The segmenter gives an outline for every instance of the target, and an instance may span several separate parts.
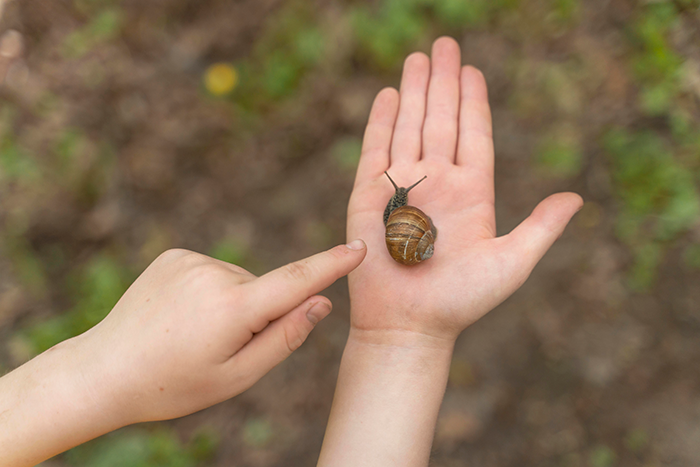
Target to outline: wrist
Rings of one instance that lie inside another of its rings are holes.
[[[397,351],[436,353],[446,353],[451,357],[456,338],[433,335],[421,332],[403,329],[364,329],[351,325],[348,341],[348,345],[393,349]]]
[[[85,408],[95,415],[95,420],[102,428],[97,436],[139,421],[130,406],[125,388],[127,381],[124,376],[119,360],[112,354],[113,349],[104,349],[97,337],[92,335],[93,329],[83,334],[66,341],[59,345],[66,345],[64,360],[71,366],[65,370],[65,375],[70,375],[76,386],[73,390],[77,396],[88,402]]]
[[[331,415],[318,465],[340,467],[361,465],[372,466],[427,466],[438,413],[447,381],[454,341],[404,330],[365,330],[352,327],[343,356]]]
[[[363,330],[351,327],[343,358],[351,358],[358,362],[369,371],[370,368],[411,378],[411,373],[421,377],[428,375],[439,380],[447,377],[454,347],[454,341],[405,330]]]
[[[0,421],[0,450],[9,460],[10,465],[33,465],[82,443],[120,427],[127,423],[111,401],[110,397],[99,389],[100,373],[94,370],[95,365],[90,360],[95,357],[84,345],[83,340],[79,337],[62,342],[2,378],[0,382],[0,413],[4,414]]]

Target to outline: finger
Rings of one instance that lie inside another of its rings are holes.
[[[415,53],[408,56],[405,62],[401,81],[399,110],[395,128],[391,150],[391,165],[416,162],[420,159],[423,123],[425,118],[427,88],[430,76],[430,59],[424,53]]]
[[[300,305],[270,324],[263,330],[257,334],[227,362],[236,375],[240,375],[241,368],[246,369],[245,373],[250,379],[249,384],[251,385],[288,357],[303,344],[317,323],[328,315],[331,311],[332,305],[326,297],[314,296],[306,300]]]
[[[509,245],[509,252],[515,259],[509,263],[515,268],[513,276],[517,277],[520,284],[527,278],[532,270],[556,240],[560,237],[571,218],[583,206],[583,199],[576,193],[559,193],[550,196],[541,202],[535,209],[531,215],[505,237]]]
[[[427,101],[427,107],[423,135],[423,159],[432,159],[454,163],[455,157],[457,137],[460,87],[460,47],[454,39],[447,37],[442,37],[435,41],[432,51],[432,64]]]
[[[467,166],[476,170],[486,179],[490,180],[490,185],[493,186],[494,158],[494,152],[492,130],[492,120],[488,97],[487,85],[483,75],[478,69],[470,66],[464,66],[461,72],[461,92],[459,130],[457,157],[457,165]]]
[[[338,246],[329,250],[279,268],[243,285],[242,296],[246,297],[247,307],[252,313],[249,323],[253,332],[257,332],[266,326],[268,322],[275,320],[311,296],[325,289],[341,277],[345,276],[359,265],[365,257],[366,249],[365,243],[360,240],[347,245]]]
[[[12,62],[22,54],[23,46],[23,39],[22,34],[15,30],[8,30],[0,38],[0,84],[2,84],[9,69]],[[3,3],[0,1],[0,15],[1,17]]]
[[[377,178],[389,167],[389,154],[393,132],[399,105],[399,94],[394,88],[386,88],[379,92],[372,107],[365,132],[361,155],[356,177],[355,185]]]

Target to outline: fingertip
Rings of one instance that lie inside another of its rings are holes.
[[[379,106],[380,104],[389,105],[396,103],[398,103],[399,97],[399,92],[395,87],[387,86],[380,90],[375,99],[375,106]]]
[[[252,339],[241,348],[229,361],[228,365],[234,370],[234,374],[239,378],[240,368],[250,368],[246,380],[243,385],[248,388],[274,367],[284,360],[303,344],[316,325],[332,311],[332,305],[329,299],[319,294],[308,298],[270,323],[254,335]]]
[[[361,239],[357,239],[345,245],[348,249],[353,250],[365,250],[366,246],[365,242]]]
[[[534,256],[537,261],[562,234],[574,214],[582,207],[583,200],[579,194],[568,192],[552,194],[539,203],[528,217],[507,236],[525,251],[536,252]]]
[[[572,193],[569,193],[576,196],[578,205],[576,213],[577,212],[580,211],[583,207],[585,203],[585,201],[582,196],[577,193],[570,192]]]
[[[470,74],[477,77],[484,77],[484,74],[480,69],[473,65],[469,64],[462,66],[462,69],[464,73]]]
[[[306,313],[306,317],[314,326],[331,313],[332,309],[332,305],[330,301],[322,300],[312,304]]]
[[[474,66],[470,65],[464,65],[462,68],[462,77],[464,81],[471,82],[477,82],[485,87],[486,86],[486,82],[484,73],[478,68]]]
[[[457,51],[461,50],[459,44],[453,37],[445,35],[446,36],[441,36],[436,39],[433,43],[433,50],[447,48],[456,49]]]
[[[467,99],[472,100],[476,98],[488,100],[488,88],[485,76],[481,70],[471,65],[466,65],[462,67],[461,76],[461,84],[463,91],[462,100]]]
[[[404,69],[413,68],[429,68],[430,60],[429,56],[422,52],[414,52],[407,56],[404,62]]]
[[[395,119],[399,104],[399,91],[393,87],[387,86],[379,91],[375,98],[371,109],[368,123],[377,123],[381,125],[392,126]]]
[[[365,243],[362,239],[357,239],[346,244],[337,246],[328,251],[342,261],[345,265],[342,275],[346,275],[357,267],[364,259],[366,255],[367,247]]]
[[[563,192],[551,195],[544,200],[537,206],[533,212],[532,216],[540,221],[557,228],[559,225],[568,223],[572,216],[581,209],[584,203],[583,198],[576,193],[570,192]]]

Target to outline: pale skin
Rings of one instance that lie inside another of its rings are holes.
[[[358,241],[347,246],[343,245],[276,270],[258,278],[239,267],[185,250],[170,250],[154,261],[134,283],[104,320],[87,332],[57,345],[0,379],[0,466],[32,466],[70,448],[118,428],[135,423],[181,417],[228,399],[244,391],[302,344],[316,323],[331,312],[330,300],[316,294],[359,265],[366,253],[364,242]]]
[[[458,334],[517,290],[584,202],[576,193],[560,193],[549,197],[539,204],[531,215],[508,235],[496,237],[494,202],[494,152],[490,111],[484,75],[471,66],[461,66],[460,48],[454,39],[443,37],[434,42],[431,57],[417,52],[406,59],[399,93],[390,87],[381,91],[374,102],[365,134],[362,155],[348,209],[347,237],[363,237],[369,246],[366,260],[349,276],[351,304],[351,331],[343,356],[334,401],[318,466],[427,466],[437,415],[446,385],[453,346]],[[383,211],[394,190],[383,171],[387,171],[400,186],[408,186],[427,174],[428,178],[410,192],[409,202],[429,214],[439,230],[433,258],[416,266],[403,266],[390,259],[384,244]]]
[[[451,38],[440,38],[433,44],[432,60],[423,54],[412,54],[406,61],[400,92],[387,88],[378,94],[366,130],[362,156],[348,210],[348,237],[366,240],[343,245],[257,277],[239,267],[185,250],[169,250],[147,268],[103,321],[88,332],[61,343],[0,379],[0,466],[30,466],[95,437],[129,424],[184,416],[240,394],[300,346],[318,321],[330,312],[330,300],[316,294],[350,271],[351,329],[341,365],[338,383],[319,466],[427,466],[439,406],[444,392],[454,342],[460,332],[505,299],[521,285],[582,204],[580,196],[565,192],[546,198],[524,222],[507,236],[495,237],[493,173],[494,159],[490,115],[484,78],[475,68],[461,67],[459,47]],[[383,209],[394,190],[383,172],[387,170],[401,186],[408,186],[425,175],[429,177],[410,193],[410,202],[430,215],[439,229],[434,258],[411,268],[392,262],[384,245]]]

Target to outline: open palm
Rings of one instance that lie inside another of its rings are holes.
[[[433,44],[432,59],[421,53],[411,54],[405,63],[400,92],[390,88],[382,90],[375,100],[366,130],[361,158],[348,210],[348,239],[363,238],[369,247],[364,263],[350,275],[353,328],[365,330],[417,332],[437,337],[452,338],[512,294],[527,278],[538,261],[561,234],[569,220],[582,204],[581,197],[572,193],[561,193],[545,199],[524,222],[508,235],[496,238],[493,173],[494,157],[490,112],[485,81],[481,73],[473,67],[462,67],[459,46],[453,39],[442,37]],[[402,266],[389,257],[384,238],[383,211],[394,190],[384,171],[388,171],[398,186],[407,187],[427,174],[427,178],[409,193],[409,204],[418,207],[430,216],[438,230],[434,257],[415,266]]]

